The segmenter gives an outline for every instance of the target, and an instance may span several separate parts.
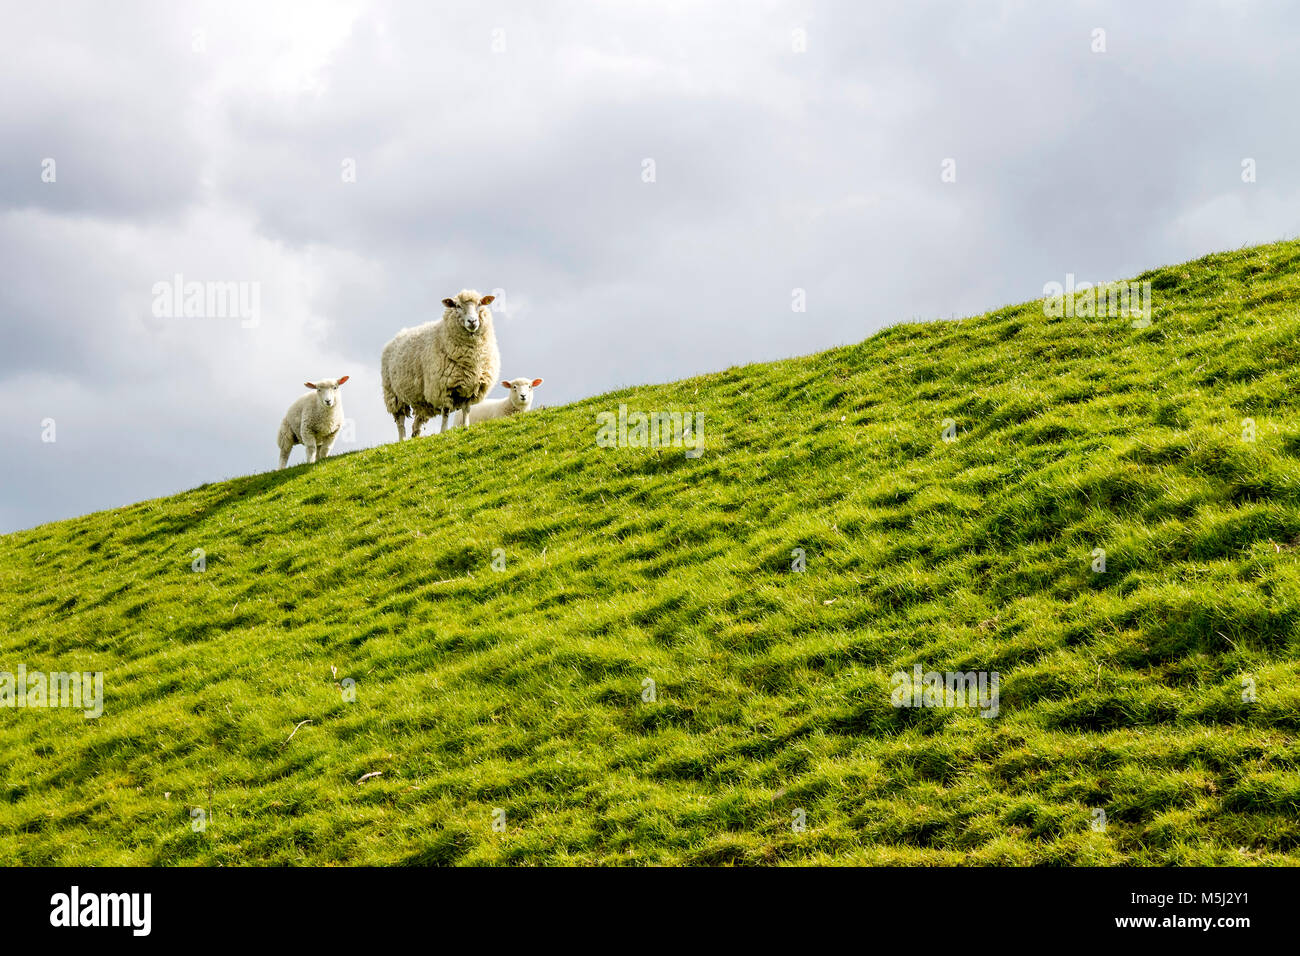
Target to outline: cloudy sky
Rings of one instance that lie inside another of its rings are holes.
[[[790,2],[389,2],[39,3],[4,0],[0,19],[0,532],[275,467],[277,422],[306,379],[351,374],[343,395],[359,448],[395,439],[377,381],[380,349],[397,329],[439,317],[438,300],[465,287],[503,291],[496,321],[505,377],[545,377],[537,400],[551,405],[618,388],[853,343],[894,322],[969,314],[1040,296],[1047,281],[1112,279],[1220,249],[1297,236],[1300,207],[1300,8],[1277,3]],[[157,284],[183,282],[232,283],[257,298],[257,314],[159,315]],[[805,290],[806,312],[792,311],[793,289]],[[1243,161],[1254,160],[1255,182],[1243,182]]]

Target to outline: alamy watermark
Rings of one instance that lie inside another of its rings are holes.
[[[20,663],[15,673],[0,670],[0,707],[31,708],[63,708],[82,709],[86,719],[99,718],[103,712],[103,672],[53,672],[48,674],[38,671],[28,672],[25,665]]]
[[[82,892],[78,885],[72,885],[69,893],[57,893],[50,897],[51,910],[49,921],[52,927],[129,927],[135,937],[149,936],[151,929],[151,892],[100,893]]]
[[[1100,283],[1076,282],[1074,273],[1067,273],[1065,283],[1049,282],[1043,286],[1044,299],[1043,308],[1044,315],[1051,318],[1072,317],[1117,317],[1134,318],[1133,326],[1138,328],[1150,325],[1151,311],[1151,283],[1134,281]]]
[[[256,328],[260,323],[260,281],[186,281],[181,273],[177,273],[171,281],[158,281],[152,287],[152,315],[158,318],[239,318],[243,328]]]
[[[897,671],[891,677],[891,703],[895,708],[914,707],[951,708],[964,707],[979,708],[981,717],[992,718],[998,716],[1000,674],[996,672],[977,671],[963,672],[923,672],[921,664],[915,664],[911,674],[905,671]]]
[[[686,449],[686,457],[695,458],[702,454],[704,438],[703,429],[704,416],[702,412],[629,411],[627,404],[620,404],[617,413],[608,411],[597,413],[596,446],[603,448],[653,448],[674,447]]]

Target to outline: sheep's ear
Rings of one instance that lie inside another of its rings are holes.
[[[495,297],[494,295],[487,295],[482,298],[480,304],[483,305],[487,305],[494,301]]]
[[[535,388],[539,386],[543,383],[543,379],[537,378],[532,381],[531,387]]]
[[[314,383],[306,382],[304,386],[311,389],[315,389],[318,387]]]
[[[512,383],[509,381],[502,381],[500,384],[508,389],[512,388]]]
[[[445,298],[441,301],[443,305],[449,308],[456,308],[458,304],[455,299],[449,298]]]
[[[350,376],[345,375],[338,379],[336,384],[340,386],[349,380]]]

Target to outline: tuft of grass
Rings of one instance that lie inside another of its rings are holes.
[[[1282,242],[1150,271],[1155,319],[1139,330],[1126,318],[1050,318],[1033,302],[959,321],[894,326],[854,347],[609,395],[401,445],[394,444],[0,537],[0,671],[103,671],[103,717],[66,709],[0,709],[0,861],[26,865],[451,864],[1294,864],[1300,861],[1300,423],[1300,242]],[[892,707],[890,676],[919,664],[927,670],[999,672],[1000,712]],[[705,453],[596,446],[596,413],[631,409],[703,412]]]

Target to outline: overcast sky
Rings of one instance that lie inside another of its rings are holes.
[[[856,342],[894,322],[969,314],[1041,296],[1047,281],[1115,279],[1212,251],[1296,236],[1300,194],[1300,7],[1279,3],[1153,3],[573,2],[36,3],[2,2],[0,41],[0,532],[275,467],[277,423],[307,379],[352,375],[343,393],[359,448],[396,439],[377,381],[381,347],[398,329],[440,317],[439,299],[465,288],[504,290],[496,324],[505,377],[545,377],[536,399],[543,404]],[[241,283],[259,296],[257,317],[158,315],[156,284],[184,282]],[[793,289],[805,289],[806,312],[792,311]],[[1254,160],[1255,182],[1242,182],[1245,159]]]

